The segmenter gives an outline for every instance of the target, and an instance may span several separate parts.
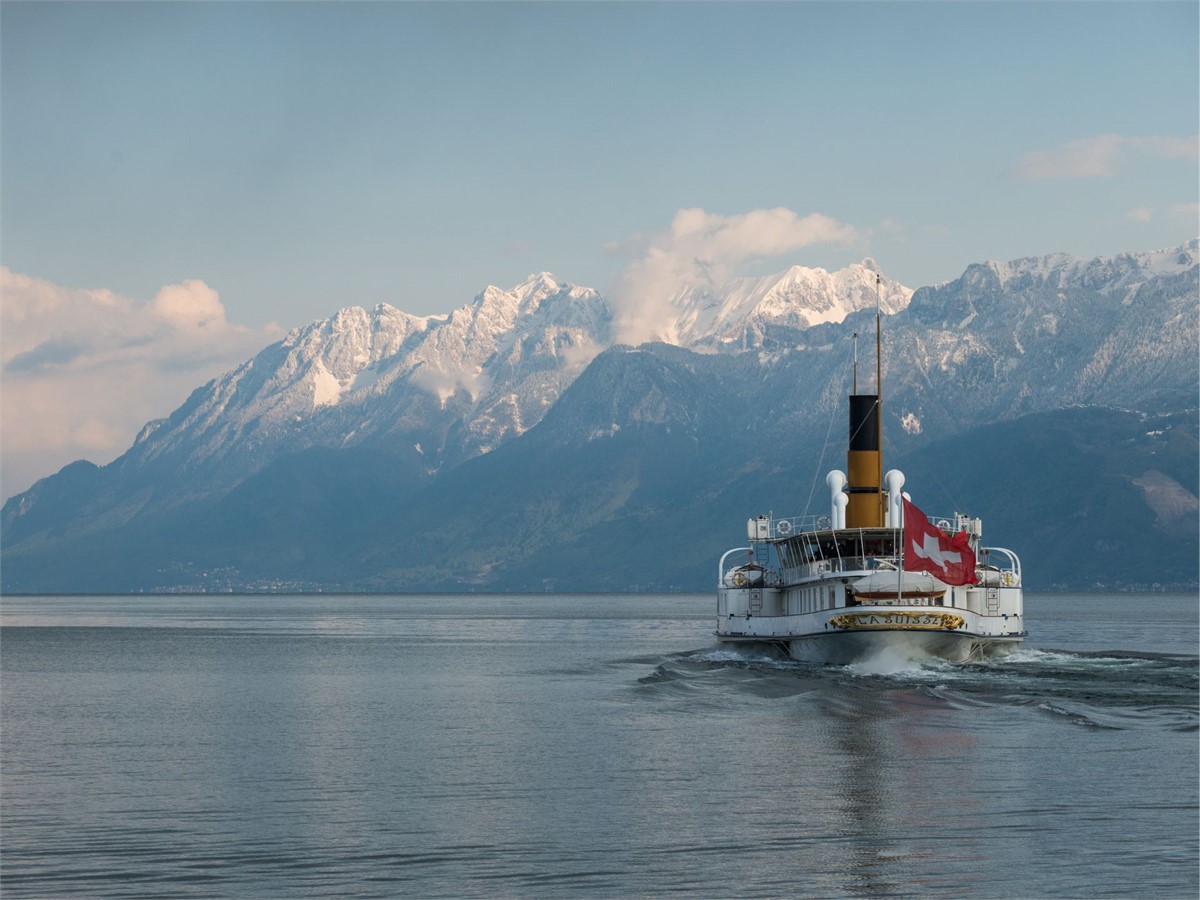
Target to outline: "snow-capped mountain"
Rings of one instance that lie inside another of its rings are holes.
[[[823,269],[795,266],[782,273],[764,277],[733,279],[716,289],[686,288],[670,301],[676,314],[673,326],[667,329],[666,342],[694,349],[713,349],[735,351],[761,346],[765,332],[774,327],[802,329],[815,325],[840,322],[853,312],[878,305],[886,315],[895,313],[908,306],[913,290],[883,276],[872,259],[832,273]]]
[[[415,317],[385,304],[368,311],[354,306],[300,329],[194,393],[170,418],[148,424],[126,455],[104,468],[77,462],[8,501],[3,508],[4,584],[18,590],[87,590],[103,570],[113,590],[176,585],[196,559],[259,585],[282,584],[304,564],[306,585],[327,577],[359,589],[413,589],[448,577],[444,561],[427,562],[453,540],[475,548],[456,562],[455,584],[506,585],[499,573],[534,573],[558,563],[549,548],[574,541],[576,565],[616,573],[627,555],[721,541],[715,532],[753,496],[769,502],[814,480],[809,465],[836,464],[825,446],[844,405],[853,332],[873,327],[876,271],[870,261],[836,273],[802,269],[671,297],[673,346],[617,347],[614,307],[598,293],[539,273],[508,291],[490,287],[447,316]],[[1169,495],[1180,510],[1197,503],[1194,473],[1200,240],[1169,250],[1087,260],[1058,255],[970,266],[958,279],[914,292],[883,279],[886,453],[912,455],[932,441],[1078,406],[1124,409],[1120,433],[1136,431],[1137,416],[1169,417],[1137,438],[1137,455],[1089,436],[1089,454],[1111,453],[1096,471],[1115,473],[1126,508]],[[1191,533],[1174,521],[1167,539],[1186,557]],[[1052,515],[1098,516],[1070,505],[1083,488],[1057,502]],[[1065,470],[1041,472],[1029,485],[1071,481]],[[665,540],[693,520],[701,530],[685,542]],[[1022,441],[1036,440],[1041,427],[1013,426]],[[551,574],[560,588],[572,588],[565,569]],[[622,589],[607,579],[575,588]],[[456,515],[451,531],[429,525]],[[1161,520],[1148,513],[1142,532]]]
[[[123,464],[148,465],[167,461],[185,471],[213,470],[224,483],[240,481],[277,453],[312,446],[340,447],[399,440],[437,469],[447,451],[455,459],[479,454],[534,425],[563,389],[611,339],[609,307],[596,291],[558,283],[544,272],[507,291],[490,286],[468,304],[444,316],[415,317],[383,303],[369,311],[356,306],[294,331],[244,364],[199,389],[169,418],[146,425]]]
[[[415,317],[384,303],[369,311],[354,306],[292,332],[239,367],[196,391],[170,418],[146,425],[122,465],[168,464],[183,472],[208,471],[224,483],[237,483],[282,450],[388,444],[393,450],[416,451],[429,471],[485,453],[536,425],[565,389],[600,352],[614,343],[610,303],[593,289],[559,282],[543,271],[507,291],[490,285],[466,305],[445,316]],[[815,323],[840,321],[851,311],[876,304],[875,269],[869,261],[838,272],[794,267],[776,276],[729,281],[721,293],[686,291],[674,298],[676,343],[698,349],[757,347],[770,327],[803,328]],[[903,308],[913,292],[889,280],[883,291],[885,312]]]
[[[990,261],[969,269],[968,287],[985,287],[992,282],[1004,289],[1023,288],[1037,283],[1062,288],[1076,286],[1097,291],[1107,296],[1115,296],[1126,304],[1132,302],[1138,289],[1152,279],[1182,275],[1196,266],[1200,255],[1197,240],[1192,240],[1178,247],[1087,259],[1061,254],[1022,258],[1007,262]]]
[[[946,406],[946,399],[922,389],[937,371],[959,390],[982,388],[976,412],[1003,418],[1032,411],[1053,397],[1061,404],[1105,403],[1136,408],[1165,394],[1193,391],[1198,334],[1197,285],[1200,280],[1198,241],[1193,240],[1177,248],[1086,260],[1060,255],[972,265],[956,280],[917,291],[906,313],[914,327],[897,332],[887,376],[893,393],[910,387],[925,408]]]

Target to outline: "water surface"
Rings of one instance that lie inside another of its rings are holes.
[[[711,596],[321,596],[5,598],[0,609],[0,880],[5,896],[647,896],[1177,897],[1197,895],[1197,604],[1195,596],[1045,595],[1026,598],[1031,640],[1009,660],[985,665],[811,667],[765,652],[716,645]]]

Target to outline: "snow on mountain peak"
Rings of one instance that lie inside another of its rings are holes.
[[[311,376],[313,395],[313,409],[323,406],[336,405],[340,399],[342,391],[342,387],[338,379],[323,366],[322,360],[318,357],[313,363],[311,371]]]
[[[563,288],[549,272],[542,272],[529,275],[524,282],[512,289],[512,293],[523,298],[536,298],[541,299],[560,292]]]
[[[1056,253],[1035,257],[1024,257],[1005,262],[993,260],[969,266],[958,281],[972,298],[1000,292],[1018,292],[1040,286],[1065,291],[1073,286],[1097,290],[1100,294],[1119,298],[1125,303],[1130,303],[1141,288],[1153,279],[1178,276],[1196,268],[1200,254],[1200,241],[1194,239],[1176,247],[1144,252],[1133,252],[1087,259],[1065,253]]]
[[[578,290],[558,282],[547,271],[529,275],[525,281],[508,290],[490,284],[477,296],[473,303],[452,313],[451,317],[457,316],[474,321],[496,333],[513,328],[519,319],[537,311],[546,300],[561,294],[574,295]]]
[[[673,329],[668,329],[670,342],[692,347],[740,345],[750,333],[757,340],[764,325],[804,328],[819,324],[840,322],[850,313],[876,305],[878,295],[883,312],[894,313],[906,307],[913,291],[889,279],[883,279],[877,296],[878,266],[871,259],[831,273],[821,268],[793,266],[783,272],[765,276],[734,278],[714,290],[685,289],[674,298],[673,304],[678,311]]]

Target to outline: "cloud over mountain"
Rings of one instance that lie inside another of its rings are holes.
[[[0,320],[4,390],[0,416],[3,432],[3,493],[7,495],[28,485],[52,466],[61,466],[81,456],[106,461],[126,449],[143,424],[175,407],[195,386],[241,361],[281,331],[273,325],[259,331],[230,323],[216,290],[196,279],[162,287],[151,301],[140,302],[108,290],[68,288],[0,267]]]
[[[640,258],[631,263],[620,276],[613,292],[616,337],[625,343],[636,344],[665,337],[664,329],[677,317],[671,301],[684,289],[713,289],[729,280],[739,265],[749,261],[772,258],[811,245],[821,243],[850,244],[859,237],[855,229],[817,212],[803,217],[786,208],[760,209],[727,217],[697,208],[679,209],[668,230],[647,240]]]

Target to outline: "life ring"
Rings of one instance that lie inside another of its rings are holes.
[[[736,572],[733,578],[734,585],[741,587],[746,583],[746,578],[745,574],[741,572]]]
[[[792,528],[791,523],[787,520],[781,520],[776,523],[776,531],[777,535],[785,536],[790,534]]]
[[[1007,571],[1002,574],[1002,581],[1004,585],[1008,586],[1012,586],[1015,580],[1012,572]]]
[[[943,531],[948,531],[951,527],[951,523],[947,520],[941,519],[936,522],[936,527]]]

